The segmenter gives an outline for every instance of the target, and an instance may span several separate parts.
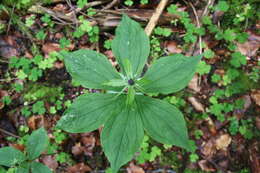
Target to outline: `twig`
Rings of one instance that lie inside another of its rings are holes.
[[[78,27],[77,17],[75,8],[73,6],[70,0],[66,0],[67,4],[68,4],[72,11],[72,15],[74,19],[73,18],[74,21],[72,22],[76,24],[76,27]]]
[[[10,18],[8,24],[7,31],[7,35],[8,35],[10,28],[11,23],[13,14],[14,13],[15,5],[15,3],[12,8]]]
[[[5,130],[1,128],[0,127],[0,132],[4,133],[8,135],[16,138],[20,138],[20,137],[12,133]]]
[[[0,59],[0,63],[9,63],[9,61]]]
[[[187,0],[183,0],[186,4],[190,5],[192,9],[196,19],[197,27],[201,27],[200,21],[196,10],[192,3],[190,2],[185,1]],[[200,35],[199,37],[199,49],[201,55],[202,53],[202,39]],[[194,47],[195,49],[196,47],[196,43]]]
[[[201,16],[202,17],[207,15],[208,14],[208,10],[210,5],[213,5],[215,0],[208,0],[208,2]]]
[[[76,14],[81,12],[83,10],[87,8],[93,7],[96,6],[101,5],[108,2],[108,0],[105,0],[101,1],[95,1],[87,3],[83,8],[79,8],[75,9],[75,12]],[[68,17],[70,17],[73,13],[74,12],[71,12],[65,15]]]
[[[154,13],[150,19],[150,20],[145,29],[146,34],[149,36],[150,36],[153,30],[157,23],[159,18],[163,11],[168,1],[169,0],[161,0]]]
[[[119,0],[113,0],[113,1],[104,7],[103,10],[106,10],[111,8],[116,4],[117,4]]]

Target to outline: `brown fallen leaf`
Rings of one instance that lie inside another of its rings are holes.
[[[14,39],[11,39],[10,35],[9,37],[4,37],[0,36],[0,56],[6,58],[11,58],[13,56],[19,56],[19,52],[17,48],[18,47],[15,47]]]
[[[204,106],[194,97],[188,97],[188,100],[192,105],[195,109],[196,111],[201,112],[205,112]]]
[[[189,88],[196,92],[196,93],[200,92],[201,88],[199,85],[199,81],[198,83],[199,79],[199,77],[196,73],[190,82],[189,81],[188,88]]]
[[[215,169],[211,166],[207,160],[200,160],[198,163],[199,167],[204,171],[211,172],[213,172],[217,170]]]
[[[144,173],[146,172],[142,169],[144,168],[140,168],[142,167],[135,165],[132,161],[129,166],[128,168],[127,166],[127,173]]]
[[[216,149],[219,150],[226,150],[227,148],[230,144],[232,139],[231,138],[228,134],[223,134],[217,138],[216,141]]]
[[[237,43],[237,49],[244,55],[248,57],[255,56],[257,52],[257,51],[260,47],[260,35],[258,35],[254,33],[249,31],[250,32],[247,32],[249,35],[248,41],[244,42],[246,43]]]
[[[182,49],[178,46],[177,42],[173,41],[166,41],[164,44],[164,46],[167,50],[169,53],[181,53],[182,51]]]
[[[260,130],[260,116],[256,117],[255,121],[257,129]]]
[[[78,155],[82,154],[84,151],[84,147],[82,147],[80,143],[76,143],[72,148],[72,151],[71,151],[73,155],[77,156]]]
[[[211,158],[216,152],[216,147],[214,143],[214,139],[212,137],[211,139],[206,142],[207,143],[202,144],[201,153],[208,158]]]
[[[94,134],[95,133],[83,133],[79,136],[81,136],[80,139],[81,145],[85,155],[92,156],[93,154],[93,150],[96,144],[96,140]]]
[[[249,149],[250,159],[249,159],[251,164],[250,165],[252,172],[253,173],[260,173],[260,156],[259,141],[257,142],[255,142],[250,145]]]
[[[32,116],[29,118],[27,123],[29,128],[33,130],[34,130],[40,127],[43,127],[45,122],[44,117],[43,115],[40,115],[36,116]]]
[[[78,163],[78,164],[71,166],[67,169],[67,173],[84,173],[92,171],[91,170],[91,168],[83,163]]]
[[[251,97],[254,101],[256,104],[256,105],[260,106],[260,90],[254,90],[253,92],[252,90]]]
[[[25,148],[25,146],[21,144],[11,144],[11,146],[23,152]]]
[[[58,166],[58,162],[56,161],[55,157],[50,155],[45,155],[47,156],[43,156],[42,159],[41,159],[44,164],[48,167],[54,171],[56,170]]]
[[[42,50],[45,55],[47,55],[52,52],[55,51],[60,51],[61,49],[59,44],[55,43],[47,42],[49,43],[45,43],[42,47]]]

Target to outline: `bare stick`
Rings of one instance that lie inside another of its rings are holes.
[[[158,21],[158,20],[164,9],[167,4],[168,0],[161,0],[154,13],[150,19],[150,20],[145,29],[145,31],[148,36],[150,36],[152,32]]]
[[[106,10],[111,8],[116,4],[117,4],[119,0],[113,0],[113,1],[104,7],[103,10]]]
[[[202,17],[208,15],[208,10],[210,5],[213,5],[215,0],[208,0],[208,2],[201,16]]]
[[[20,137],[12,133],[5,130],[1,128],[0,127],[0,132],[4,133],[8,135],[16,138],[20,138]]]

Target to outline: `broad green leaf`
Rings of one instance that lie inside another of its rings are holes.
[[[30,166],[29,163],[26,162],[20,165],[19,166],[16,171],[16,173],[29,173]]]
[[[201,56],[189,57],[185,57],[184,55],[180,54],[176,54],[171,56],[161,58],[154,63],[148,70],[144,76],[141,80],[137,82],[143,89],[146,93],[160,93],[167,94],[171,93],[176,92],[184,88],[192,78],[195,72],[196,68],[197,65],[201,58]]]
[[[46,166],[41,163],[37,162],[32,162],[31,165],[31,169],[32,173],[52,173],[52,171]]]
[[[1,165],[5,166],[10,167],[18,163],[24,162],[23,161],[26,159],[23,153],[20,151],[12,147],[2,147],[4,148],[0,148],[0,165]]]
[[[104,55],[91,50],[87,50],[83,49],[81,50],[80,50],[65,54],[65,64],[68,71],[74,80],[78,81],[81,85],[87,88],[102,89],[110,89],[112,88],[105,85],[103,85],[103,84],[113,79],[121,79],[120,75],[116,71],[112,66],[111,64]]]
[[[120,108],[121,112],[117,114],[112,116],[106,123],[101,135],[101,140],[104,151],[110,162],[113,172],[117,172],[121,166],[129,161],[133,158],[134,154],[139,148],[142,142],[144,136],[144,132],[141,119],[140,118],[139,112],[134,104],[127,108],[125,104]]]
[[[130,62],[132,66],[133,75],[140,75],[144,66],[149,55],[150,48],[149,39],[145,32],[144,31],[138,23],[132,20],[127,16],[123,14],[122,20],[116,30],[116,36],[114,40],[112,42],[112,50],[117,60],[120,65],[122,71],[126,74],[127,70],[125,66],[124,59],[129,59]]]
[[[125,80],[121,79],[113,79],[105,83],[104,84],[104,85],[117,87],[118,86],[126,86],[127,84],[127,82]]]
[[[133,86],[129,86],[131,87],[128,87],[128,91],[126,103],[128,104],[126,105],[131,105],[133,103],[135,96],[136,92],[135,94],[135,90]]]
[[[161,143],[175,145],[190,150],[188,137],[187,130],[184,118],[181,112],[174,106],[168,103],[158,99],[154,99],[149,97],[143,96],[136,96],[136,102],[139,107],[139,112],[141,112],[141,116],[144,128],[149,135],[154,139]]]
[[[120,105],[122,101],[121,96],[119,96],[115,99],[116,94],[101,94],[95,93],[97,94],[86,94],[78,97],[70,107],[66,111],[58,123],[58,127],[68,132],[75,133],[89,132],[94,130],[96,129],[106,122],[106,121],[113,113],[116,109],[116,107]]]
[[[29,160],[33,160],[40,156],[41,153],[45,150],[48,145],[48,137],[47,133],[44,128],[41,128],[35,131],[30,135],[26,144],[26,150],[28,154],[28,158]]]

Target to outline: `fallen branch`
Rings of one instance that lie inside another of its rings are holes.
[[[146,34],[149,36],[150,36],[159,19],[159,18],[161,15],[164,9],[167,4],[168,0],[161,0],[155,11],[150,20],[145,29]]]
[[[5,133],[5,134],[16,138],[20,138],[20,137],[12,133],[5,130],[1,128],[0,127],[0,132]]]

